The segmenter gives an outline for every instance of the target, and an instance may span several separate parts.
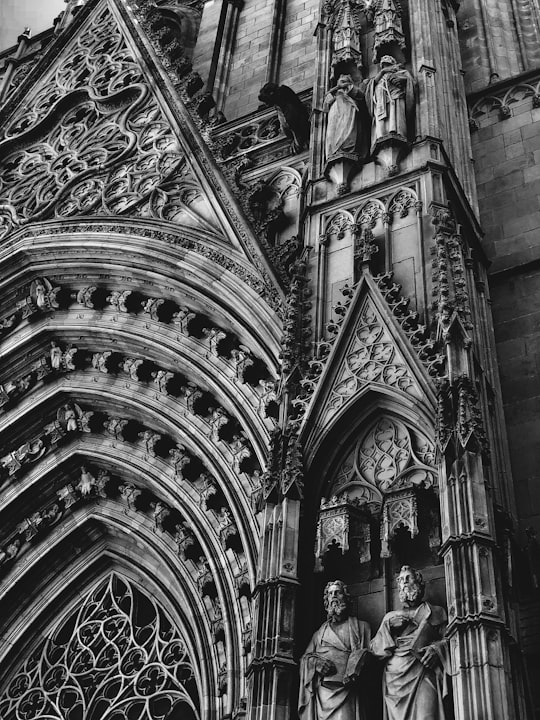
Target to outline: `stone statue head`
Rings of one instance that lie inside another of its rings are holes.
[[[400,601],[405,605],[414,607],[420,604],[423,599],[425,588],[425,584],[421,573],[418,570],[406,565],[402,567],[397,580]]]
[[[337,621],[345,619],[348,615],[351,601],[350,595],[346,584],[339,580],[335,580],[327,583],[324,590],[324,606],[327,613],[328,620],[333,621]]]
[[[337,82],[337,86],[340,87],[349,87],[354,85],[354,82],[350,74],[341,74],[338,78]]]
[[[379,63],[381,67],[385,65],[396,65],[398,64],[395,58],[389,55],[386,55],[381,58]]]

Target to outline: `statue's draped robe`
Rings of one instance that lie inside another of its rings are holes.
[[[374,151],[377,141],[389,135],[394,134],[405,140],[411,139],[415,100],[415,94],[414,81],[410,73],[405,68],[396,68],[384,73],[377,82],[374,77],[367,83],[365,95],[369,111],[373,119],[371,152]]]
[[[346,687],[343,683],[343,677],[361,666],[368,651],[371,632],[368,624],[353,617],[348,617],[344,641],[332,629],[332,624],[326,621],[314,635],[301,661],[300,672],[300,684],[299,713],[301,720],[368,720],[361,699],[362,688],[355,683]],[[336,666],[337,673],[323,678],[315,670],[315,654],[330,661]]]
[[[359,127],[359,108],[354,98],[357,94],[354,89],[349,92],[341,88],[336,91],[334,100],[329,109],[326,136],[326,160],[339,153],[353,153],[357,150]]]
[[[444,720],[443,699],[447,692],[447,682],[449,671],[449,657],[447,641],[440,638],[447,619],[443,608],[423,602],[411,614],[409,624],[395,635],[391,634],[390,619],[395,616],[402,616],[405,612],[395,611],[386,614],[371,644],[371,650],[375,656],[386,661],[383,677],[384,720]],[[437,653],[439,661],[435,669],[427,669],[418,658],[422,653],[422,649],[432,644]]]

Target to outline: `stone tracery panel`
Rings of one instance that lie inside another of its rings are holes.
[[[337,377],[330,396],[326,413],[327,418],[332,417],[349,399],[368,385],[380,385],[390,387],[416,397],[421,397],[420,389],[396,344],[390,335],[371,300],[367,298],[359,315],[359,320],[348,348],[344,364]]]
[[[132,57],[110,12],[106,8],[81,35],[70,51],[43,80],[42,89],[17,112],[4,132],[4,140],[0,144],[0,237],[31,220],[87,214],[132,214],[195,226],[216,234],[219,224],[161,111],[146,86],[140,69]]]
[[[352,493],[369,504],[380,507],[384,495],[390,493],[413,487],[432,487],[435,483],[435,452],[433,442],[420,432],[409,427],[401,421],[394,417],[383,415],[361,436],[336,473],[335,478],[327,493],[328,496],[346,492]]]
[[[125,580],[113,574],[87,595],[82,604],[37,647],[9,683],[0,700],[0,716],[6,720],[31,720],[36,717],[57,720],[108,717],[118,720],[166,720],[181,715],[192,720],[199,718],[198,701],[193,692],[193,669],[185,644],[177,631],[156,602]]]

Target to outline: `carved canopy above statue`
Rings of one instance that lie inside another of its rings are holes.
[[[432,488],[436,483],[434,446],[432,441],[397,418],[383,415],[361,436],[336,473],[327,493],[328,500],[322,500],[319,515],[316,555],[320,561],[332,544],[337,544],[344,553],[352,547],[356,550],[362,562],[369,559],[369,544],[370,540],[369,517],[381,519],[381,556],[386,557],[390,555],[389,543],[399,528],[405,527],[413,538],[418,532],[416,490]]]

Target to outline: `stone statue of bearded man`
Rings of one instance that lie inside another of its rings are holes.
[[[359,674],[367,658],[370,638],[370,629],[368,624],[350,615],[350,598],[347,586],[341,581],[337,580],[327,583],[324,593],[324,604],[327,615],[327,620],[314,635],[301,660],[300,677],[299,717],[303,720],[367,720],[364,704],[361,700],[357,682]]]
[[[443,698],[446,694],[449,669],[448,643],[443,636],[447,618],[445,609],[423,600],[425,586],[420,572],[408,566],[403,566],[398,577],[399,598],[404,608],[386,614],[371,644],[371,650],[375,656],[385,661],[383,681],[384,720],[444,720]]]

